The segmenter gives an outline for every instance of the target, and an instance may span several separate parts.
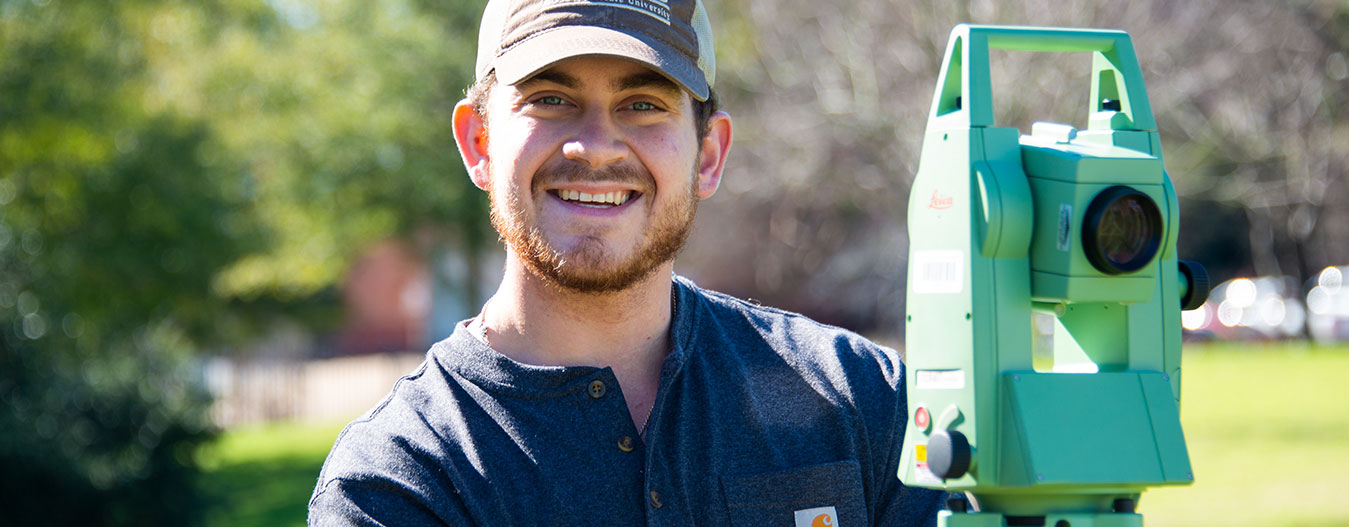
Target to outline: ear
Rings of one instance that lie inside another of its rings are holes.
[[[483,190],[489,190],[490,178],[487,129],[483,120],[468,99],[463,99],[455,106],[452,119],[454,138],[469,175],[474,185]]]
[[[725,111],[718,111],[710,117],[708,125],[709,130],[700,147],[700,154],[698,170],[697,195],[699,199],[705,199],[712,196],[719,187],[722,174],[733,137],[731,118]]]

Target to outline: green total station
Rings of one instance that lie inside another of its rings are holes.
[[[945,489],[956,495],[938,518],[943,527],[1034,525],[1057,527],[1122,527],[1143,525],[1135,506],[1147,487],[1191,484],[1194,479],[1179,418],[1182,309],[1198,308],[1208,296],[1208,278],[1201,265],[1177,259],[1178,198],[1163,165],[1160,140],[1131,39],[1122,31],[959,25],[952,32],[941,68],[908,205],[909,241],[906,328],[908,421],[899,476],[906,485]],[[1036,122],[1029,134],[995,125],[988,49],[1093,54],[1087,128]]]

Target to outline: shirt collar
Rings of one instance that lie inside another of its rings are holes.
[[[460,374],[475,384],[497,391],[524,397],[550,398],[562,396],[585,387],[598,373],[609,369],[590,366],[539,366],[520,363],[492,349],[480,338],[473,334],[471,319],[458,323],[451,337],[436,344],[432,349],[432,354],[444,369]],[[687,360],[692,350],[698,302],[697,286],[686,278],[674,275],[672,291],[671,346],[662,369],[662,377],[675,373]]]
[[[444,369],[461,375],[470,381],[492,391],[524,397],[537,398],[559,397],[583,388],[602,369],[589,366],[541,366],[526,364],[511,359],[490,348],[482,341],[474,336],[468,326],[468,320],[456,325],[454,333],[451,337],[436,344],[432,349],[432,354]]]

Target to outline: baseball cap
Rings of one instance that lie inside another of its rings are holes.
[[[481,79],[494,70],[499,83],[515,84],[562,60],[583,56],[614,56],[642,63],[661,73],[689,91],[698,100],[705,101],[714,82],[715,63],[710,22],[701,0],[491,0],[485,10],[480,29],[475,77]]]

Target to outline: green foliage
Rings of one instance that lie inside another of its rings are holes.
[[[6,335],[0,345],[0,428],[7,432],[0,436],[0,500],[7,522],[16,525],[194,525],[199,504],[195,491],[195,448],[215,435],[207,417],[209,398],[191,375],[185,338],[168,325],[137,330],[130,341],[118,342],[103,356],[78,358],[60,347],[20,342]]]
[[[471,242],[482,242],[485,232],[483,199],[463,174],[450,128],[450,115],[470,77],[475,25],[480,7],[463,1],[434,13],[405,2],[328,1],[315,4],[277,0],[264,5],[248,2],[227,2],[213,8],[188,3],[166,6],[148,17],[154,40],[148,47],[148,69],[160,95],[151,105],[207,122],[213,134],[206,146],[210,159],[231,159],[245,167],[254,219],[264,224],[268,240],[259,250],[248,252],[221,272],[213,281],[218,294],[248,299],[270,294],[286,300],[303,299],[337,282],[351,257],[369,243],[394,235],[430,230],[433,237],[452,231]],[[471,12],[472,26],[446,27],[444,15],[453,8]],[[276,18],[262,25],[257,10],[275,11]]]
[[[281,317],[331,321],[336,285],[352,256],[374,240],[415,234],[430,246],[450,237],[473,246],[487,240],[482,199],[464,177],[449,128],[450,113],[469,77],[478,4],[467,0],[447,3],[267,0],[81,2],[0,0],[0,347],[0,505],[9,524],[186,525],[197,523],[196,450],[215,433],[206,418],[208,399],[193,361],[202,351],[244,341]]]
[[[217,333],[214,325],[226,311],[226,302],[208,293],[209,277],[254,239],[236,200],[220,190],[237,171],[205,169],[194,155],[207,136],[204,126],[175,116],[141,112],[137,106],[138,51],[111,6],[97,3],[58,6],[11,2],[0,8],[0,136],[0,337],[0,465],[0,500],[8,519],[20,524],[146,525],[193,524],[193,448],[213,435],[204,417],[208,398],[189,376],[194,341]]]

